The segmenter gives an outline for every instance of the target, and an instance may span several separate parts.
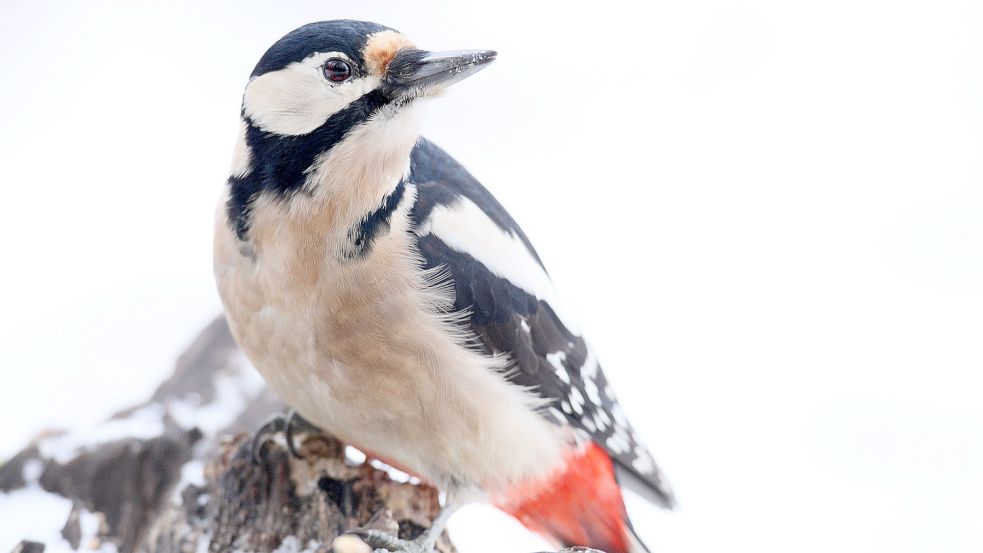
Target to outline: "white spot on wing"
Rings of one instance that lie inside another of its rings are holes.
[[[557,375],[564,383],[569,384],[571,381],[568,373],[562,363],[566,358],[566,353],[562,351],[550,353],[545,356],[547,360],[554,368]]]
[[[604,413],[603,409],[598,409],[594,414],[593,421],[597,428],[601,430],[605,430],[609,423],[609,421]]]
[[[630,451],[630,447],[631,445],[627,434],[623,431],[619,431],[616,429],[616,433],[606,439],[606,444],[610,450],[616,454],[621,454]]]
[[[598,361],[592,349],[588,348],[588,354],[583,366],[581,369],[581,376],[585,379],[593,379],[597,376],[599,369]]]
[[[592,420],[588,416],[584,416],[581,420],[581,424],[590,432],[596,432],[597,429]]]
[[[580,371],[581,376],[584,384],[584,390],[592,403],[599,407],[603,406],[599,391],[595,379],[599,371],[599,364],[592,350],[588,349],[588,355]]]
[[[578,415],[582,415],[584,411],[583,407],[585,404],[585,400],[579,389],[573,387],[570,391],[570,402],[573,409]]]
[[[547,302],[566,328],[574,334],[580,334],[580,328],[562,309],[554,287],[545,272],[518,236],[502,229],[493,221],[473,202],[466,198],[459,198],[452,204],[435,206],[429,216],[419,227],[416,232],[421,236],[432,233],[452,249],[470,255],[481,263],[493,274],[508,281],[538,299]]]
[[[588,398],[595,405],[599,407],[602,406],[601,398],[598,392],[598,389],[594,381],[589,379],[584,379],[584,388]]]

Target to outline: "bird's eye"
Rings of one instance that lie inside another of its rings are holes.
[[[330,59],[324,64],[323,69],[324,75],[329,81],[336,82],[342,82],[351,77],[351,68],[348,63],[340,59]]]

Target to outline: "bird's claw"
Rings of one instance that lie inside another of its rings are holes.
[[[286,427],[286,419],[282,414],[278,414],[256,431],[253,439],[251,449],[251,454],[253,462],[258,465],[264,464],[264,460],[262,454],[263,448],[270,439],[277,434],[284,432]]]
[[[380,549],[396,553],[433,553],[436,545],[428,537],[427,532],[413,540],[407,540],[401,539],[387,532],[377,530],[365,529],[358,529],[348,532],[357,536],[376,551]]]
[[[297,459],[304,458],[295,445],[294,437],[298,432],[323,433],[320,429],[302,417],[291,409],[286,415],[278,414],[257,430],[252,443],[252,458],[255,463],[260,465],[264,464],[264,459],[262,454],[263,448],[275,435],[283,433],[288,451]]]

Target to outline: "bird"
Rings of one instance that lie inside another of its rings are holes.
[[[490,502],[557,545],[594,547],[610,553],[648,552],[627,516],[623,488],[670,509],[675,498],[664,476],[625,415],[578,323],[563,307],[542,261],[525,233],[495,197],[449,154],[420,135],[424,108],[451,85],[486,68],[498,55],[492,50],[432,51],[418,48],[407,36],[389,27],[365,21],[333,20],[307,24],[284,35],[262,55],[251,74],[242,97],[240,124],[229,176],[217,209],[214,239],[214,272],[229,326],[239,345],[270,386],[303,419],[372,457],[428,482],[443,492],[442,510],[425,533],[409,541],[368,529],[360,534],[371,546],[409,553],[429,553],[456,508],[474,501]]]

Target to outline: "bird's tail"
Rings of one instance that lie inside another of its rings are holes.
[[[628,519],[620,487],[615,478],[612,460],[600,446],[590,443],[586,448],[579,450],[568,458],[565,469],[532,494],[529,490],[516,490],[508,495],[512,500],[496,501],[499,507],[515,517],[528,528],[566,546],[586,546],[610,553],[650,553],[633,530]]]

